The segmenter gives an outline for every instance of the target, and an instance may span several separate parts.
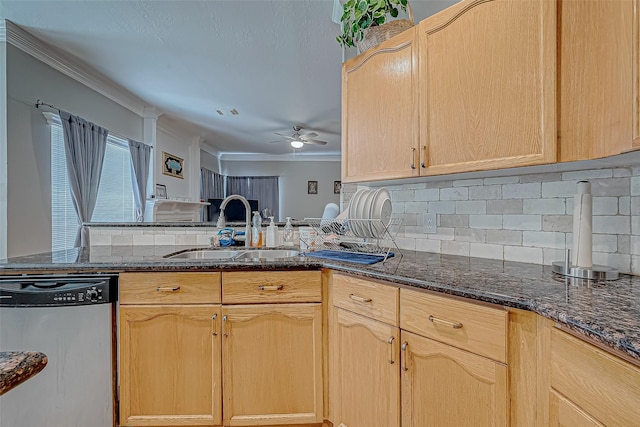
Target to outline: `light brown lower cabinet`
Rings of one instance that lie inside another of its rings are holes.
[[[451,426],[506,426],[508,417],[508,382],[507,367],[500,363],[412,333],[401,331],[402,348],[401,354],[402,362],[402,427]]]
[[[222,420],[221,403],[221,346],[219,333],[220,305],[121,305],[120,313],[120,426],[207,426],[220,425]]]
[[[337,320],[335,344],[337,348],[337,371],[335,377],[339,383],[338,390],[339,398],[334,400],[336,404],[336,421],[334,425],[348,427],[400,427],[400,386],[399,353],[400,343],[399,328],[337,308]]]
[[[224,426],[286,425],[293,424],[321,423],[323,419],[322,343],[322,309],[320,303],[297,303],[293,304],[264,304],[223,306],[222,328],[223,336],[223,366]]]
[[[551,325],[547,344],[549,348],[549,360],[544,363],[543,368],[548,369],[548,381],[547,392],[549,408],[549,426],[640,426],[640,368]]]
[[[572,402],[556,392],[552,390],[549,395],[549,427],[573,427],[577,426],[588,427],[602,427],[603,425],[598,422],[588,414],[578,407]]]

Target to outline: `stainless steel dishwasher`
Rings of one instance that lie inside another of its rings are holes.
[[[0,427],[88,427],[113,427],[115,423],[115,383],[114,378],[116,358],[115,347],[115,303],[117,295],[117,276],[101,275],[31,275],[27,276],[0,277],[0,351],[40,351],[47,355],[48,363],[42,372],[0,397]]]

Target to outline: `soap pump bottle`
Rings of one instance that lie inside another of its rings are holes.
[[[286,223],[284,227],[283,238],[283,245],[286,246],[293,246],[293,228],[291,224],[291,217],[286,217]]]
[[[253,214],[250,246],[258,248],[262,246],[262,236],[261,232],[262,224],[262,220],[258,211],[254,211]]]
[[[274,217],[270,215],[270,223],[267,228],[266,235],[266,247],[271,248],[275,247],[276,246],[277,232],[277,227],[275,223],[274,222]]]

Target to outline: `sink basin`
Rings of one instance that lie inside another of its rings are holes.
[[[252,260],[256,261],[269,260],[276,260],[289,258],[299,256],[299,251],[293,250],[281,250],[277,249],[269,250],[261,250],[258,249],[254,250],[249,250],[243,251],[236,257],[233,259],[240,260]]]
[[[187,251],[174,254],[168,254],[163,257],[168,259],[185,260],[195,260],[199,259],[222,260],[230,260],[237,256],[241,252],[237,250],[206,249],[197,249],[195,250]]]
[[[249,260],[253,261],[272,260],[276,260],[289,258],[299,256],[299,252],[295,250],[280,250],[276,249],[270,250],[262,250],[258,249],[252,250],[236,250],[214,249],[196,249],[187,251],[165,255],[163,258],[175,260],[241,260],[245,261]]]

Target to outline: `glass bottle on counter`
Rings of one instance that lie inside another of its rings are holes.
[[[253,247],[258,248],[262,246],[262,220],[259,211],[254,211],[253,214],[251,235],[251,239],[250,246]]]
[[[291,224],[291,217],[286,217],[286,223],[283,230],[283,245],[286,246],[293,246],[293,228]]]

